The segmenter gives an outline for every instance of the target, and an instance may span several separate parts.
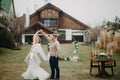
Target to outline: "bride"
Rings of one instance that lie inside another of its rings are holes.
[[[26,71],[22,74],[22,76],[24,79],[28,79],[33,80],[33,79],[46,80],[49,76],[49,74],[42,68],[40,66],[41,61],[40,60],[40,55],[44,60],[48,61],[48,60],[42,48],[40,42],[41,44],[41,40],[39,36],[36,35],[40,32],[38,31],[34,34],[33,39],[33,44],[28,55],[26,57],[24,61],[27,63],[28,67]]]

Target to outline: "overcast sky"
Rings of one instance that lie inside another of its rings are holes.
[[[70,15],[80,21],[92,27],[94,27],[100,25],[101,25],[104,20],[109,21],[107,20],[113,21],[115,17],[116,16],[120,17],[120,0],[50,0],[50,4],[51,3],[56,6],[62,10],[66,13]],[[17,16],[22,16],[24,12],[25,14],[26,12],[26,8],[28,12],[28,8],[29,9],[29,13],[31,14],[37,9],[41,7],[46,4],[45,0],[14,0],[16,13]]]

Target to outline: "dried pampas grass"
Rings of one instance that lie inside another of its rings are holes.
[[[97,40],[96,44],[95,44],[97,48],[100,48],[110,50],[108,51],[113,50],[115,53],[115,51],[119,51],[120,53],[120,30],[115,31],[115,34],[113,30],[105,31],[107,30],[102,30],[100,31],[99,40]],[[114,34],[113,35],[113,33],[114,33]]]

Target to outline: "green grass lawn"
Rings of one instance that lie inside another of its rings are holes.
[[[119,73],[120,75],[120,53],[116,53],[114,54],[114,58],[115,58],[117,62],[117,66],[113,68],[115,69],[114,70],[115,76],[114,76],[110,78],[104,78],[106,79],[98,78],[93,77],[95,76],[90,76],[89,73],[89,68],[90,64],[89,53],[93,48],[94,47],[88,46],[79,45],[79,54],[80,60],[79,62],[65,61],[60,61],[60,66],[61,76],[61,80],[120,80]],[[21,76],[22,73],[26,70],[27,66],[24,62],[25,61],[23,61],[26,56],[29,52],[29,50],[31,46],[32,45],[26,45],[28,46],[24,46],[23,45],[22,50],[12,50],[8,49],[0,48],[0,80],[23,80],[23,78]],[[60,57],[67,57],[71,56],[74,50],[74,45],[73,43],[71,44],[61,44],[62,51],[61,52]],[[50,73],[49,63],[45,61],[42,61],[41,66],[45,68],[44,69]],[[44,50],[47,54],[47,46],[45,45],[43,45]],[[93,73],[94,75],[97,74],[97,69],[93,69]],[[111,70],[109,69],[107,69],[107,72],[111,74]]]

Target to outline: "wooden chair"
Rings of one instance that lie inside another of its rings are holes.
[[[105,68],[111,68],[112,75],[114,75],[114,72],[113,67],[116,67],[116,61],[114,60],[110,60],[110,61],[105,63]]]
[[[99,62],[91,58],[95,57],[94,56],[93,52],[90,52],[90,69],[89,74],[92,75],[92,68],[98,68],[98,72],[100,72],[100,66]]]
[[[116,67],[116,61],[115,60],[111,60],[111,61],[105,63],[105,68],[111,68],[112,75],[114,75],[113,67]],[[114,52],[113,54],[113,50],[112,50],[106,54],[111,58],[113,58]]]

